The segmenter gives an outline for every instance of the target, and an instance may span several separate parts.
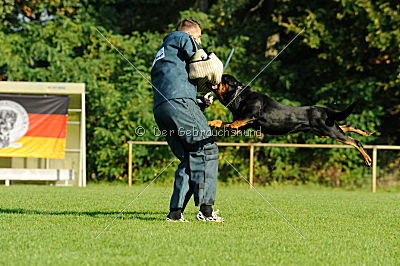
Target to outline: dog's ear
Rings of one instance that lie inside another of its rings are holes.
[[[235,90],[239,88],[240,85],[241,84],[235,81],[231,81],[227,84],[232,88],[230,89],[235,89]]]
[[[233,77],[234,82],[235,86],[242,86],[243,85],[237,78]]]
[[[235,80],[234,85],[237,89],[242,89],[244,87],[244,83],[243,85],[240,81],[236,81]]]
[[[223,82],[229,84],[231,86],[235,87],[242,86],[243,84],[233,76],[228,74],[223,74],[222,78]]]

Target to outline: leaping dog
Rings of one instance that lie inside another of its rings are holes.
[[[337,112],[327,108],[315,106],[308,106],[296,107],[281,104],[266,95],[252,90],[251,87],[246,86],[232,76],[223,74],[221,84],[209,86],[221,103],[225,106],[232,112],[234,121],[229,123],[218,120],[209,121],[208,124],[213,127],[227,127],[235,129],[244,130],[250,128],[261,129],[262,133],[276,135],[289,134],[299,132],[309,132],[314,134],[323,138],[331,138],[335,140],[355,147],[362,155],[366,164],[370,167],[372,161],[370,157],[365,151],[361,143],[347,135],[346,132],[354,132],[363,136],[368,136],[373,135],[369,132],[358,129],[350,125],[339,125],[336,121],[341,121],[345,119],[350,115],[356,104],[352,104],[343,111]]]

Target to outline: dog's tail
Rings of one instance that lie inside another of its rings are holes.
[[[340,112],[335,112],[333,111],[328,113],[328,120],[330,120],[331,121],[326,121],[330,124],[332,123],[333,124],[333,121],[340,121],[344,120],[350,115],[357,104],[357,102],[354,102],[344,110]],[[332,122],[330,123],[328,122]]]

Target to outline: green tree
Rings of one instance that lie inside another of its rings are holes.
[[[140,1],[115,0],[85,1],[71,0],[53,0],[39,1],[8,0],[0,2],[0,80],[35,81],[84,82],[87,88],[88,176],[94,180],[127,180],[127,140],[163,140],[162,136],[153,136],[155,124],[152,112],[152,88],[148,82],[152,60],[165,35],[174,29],[180,18],[191,17],[202,23],[204,46],[225,61],[232,47],[236,50],[227,71],[246,84],[300,31],[305,31],[250,85],[256,90],[267,94],[283,103],[298,106],[315,104],[340,110],[356,100],[360,104],[346,122],[376,133],[373,137],[362,139],[362,143],[399,144],[400,105],[399,101],[400,63],[399,3],[388,0],[351,0],[309,1],[265,0],[215,1],[173,1],[167,5],[162,0]],[[329,184],[358,186],[365,183],[370,170],[363,166],[359,154],[354,149],[338,150],[261,149],[257,151],[256,180],[265,183],[279,181],[302,182],[317,182]],[[172,157],[168,147],[151,147],[137,146],[134,150],[135,181],[140,182],[150,180]],[[308,133],[284,136],[265,136],[263,142],[316,143],[333,143],[332,140],[318,138]],[[222,156],[235,164],[241,172],[246,173],[248,153],[245,149],[221,148]],[[209,119],[232,120],[228,110],[218,102],[205,112]],[[221,179],[229,182],[235,180],[236,172],[221,159]],[[388,154],[380,161],[381,167],[396,165],[397,154]],[[139,73],[111,47],[98,31],[105,35],[145,77]],[[218,141],[261,141],[253,137],[230,137],[217,138]],[[139,136],[134,131],[139,125],[147,130],[147,135]],[[166,178],[171,178],[173,169],[169,169]]]

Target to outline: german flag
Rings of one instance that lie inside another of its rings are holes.
[[[66,139],[66,131],[68,116],[69,97],[56,95],[40,95],[0,94],[0,157],[26,157],[62,159],[65,155]]]

